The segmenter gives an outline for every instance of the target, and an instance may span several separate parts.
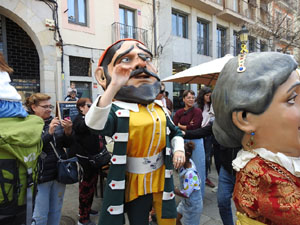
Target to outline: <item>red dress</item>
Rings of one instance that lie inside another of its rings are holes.
[[[257,156],[248,162],[246,166],[237,173],[233,197],[237,210],[242,213],[246,213],[248,217],[269,225],[300,225],[300,178],[295,176],[278,164],[268,161]]]

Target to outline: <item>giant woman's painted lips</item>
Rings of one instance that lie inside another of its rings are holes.
[[[146,105],[153,102],[158,94],[159,94],[161,88],[160,79],[157,74],[154,73],[149,71],[145,68],[139,68],[139,69],[132,71],[129,79],[133,78],[138,79],[146,79],[150,78],[150,76],[154,77],[158,80],[156,82],[149,84],[151,83],[142,84],[138,87],[130,86],[123,86],[118,92],[115,97],[115,99],[126,102],[135,103]]]

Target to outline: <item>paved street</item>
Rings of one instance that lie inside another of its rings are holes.
[[[78,183],[73,185],[67,185],[64,201],[62,216],[61,225],[73,225],[77,224],[78,218]],[[206,186],[203,213],[201,217],[201,221],[200,225],[222,225],[222,223],[218,211],[216,193],[212,192],[212,188]],[[212,167],[212,171],[209,175],[209,177],[213,183],[217,184],[217,173],[215,169],[214,164]],[[92,209],[100,209],[101,205],[101,197],[95,197]],[[98,220],[98,215],[90,218],[97,224]],[[175,174],[175,183],[178,181]],[[176,197],[177,203],[180,199]]]

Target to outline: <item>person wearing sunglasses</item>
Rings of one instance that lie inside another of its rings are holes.
[[[86,126],[85,121],[85,115],[89,110],[92,104],[90,98],[80,98],[76,104],[77,109],[79,113],[73,120],[73,125],[75,141],[71,148],[71,152],[76,154],[79,159],[79,163],[83,166],[83,177],[79,184],[79,218],[78,225],[84,224],[85,225],[94,225],[95,223],[90,220],[90,216],[99,214],[97,211],[91,209],[92,204],[97,182],[98,174],[99,170],[94,168],[89,160],[90,156],[94,156],[102,152],[105,148],[105,139],[101,136],[91,132],[91,130]]]
[[[33,216],[33,224],[38,225],[50,225],[59,224],[61,216],[61,211],[63,203],[64,194],[66,185],[61,183],[56,180],[57,176],[57,164],[58,158],[55,153],[53,147],[62,159],[66,159],[67,155],[64,149],[70,147],[72,140],[72,121],[67,118],[60,120],[56,117],[52,117],[51,114],[54,107],[50,101],[51,97],[49,95],[41,93],[35,93],[26,99],[25,104],[29,113],[41,117],[45,122],[42,134],[43,147],[39,162],[39,172],[36,198]]]

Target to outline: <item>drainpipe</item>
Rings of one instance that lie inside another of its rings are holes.
[[[156,3],[155,1],[157,0],[153,0],[153,22],[154,32],[153,30],[154,34],[154,56],[157,56],[157,37],[156,22]]]

